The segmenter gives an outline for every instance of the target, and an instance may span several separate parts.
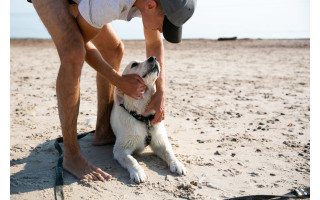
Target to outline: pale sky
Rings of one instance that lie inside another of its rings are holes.
[[[266,37],[275,38],[292,37],[309,38],[310,34],[309,25],[310,27],[310,7],[309,9],[310,0],[198,0],[196,10],[192,18],[183,27],[183,38],[205,38],[214,39],[222,36],[227,37],[237,36],[240,37],[248,37],[252,38],[259,37],[265,38]],[[127,39],[131,37],[139,39],[143,39],[141,19],[135,19],[128,23],[121,21],[113,22],[116,30],[120,37]],[[11,4],[10,11],[12,15],[15,14],[28,13],[36,15],[33,6],[25,0],[10,0]],[[139,26],[142,32],[131,32],[129,36],[126,30],[136,30]],[[12,34],[17,30],[12,28]],[[16,23],[13,18],[11,23]],[[289,32],[291,36],[287,36]],[[10,24],[13,26],[16,24]]]

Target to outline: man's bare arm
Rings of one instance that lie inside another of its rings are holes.
[[[160,122],[164,119],[165,113],[165,100],[166,96],[165,81],[165,75],[164,54],[164,50],[162,38],[161,33],[157,31],[145,29],[144,30],[146,45],[146,57],[155,56],[160,64],[161,68],[159,77],[156,82],[156,92],[153,96],[151,102],[150,102],[146,111],[147,112],[152,109],[156,111],[156,113],[154,119],[150,122],[154,123],[158,123]]]
[[[79,14],[77,17],[77,21],[83,36],[85,44],[86,52],[86,62],[104,77],[121,90],[126,94],[136,99],[142,98],[136,96],[142,96],[143,92],[141,92],[141,88],[144,87],[144,83],[142,79],[137,75],[121,76],[109,63],[105,61],[100,53],[90,40],[92,40],[101,30],[93,27],[85,21],[85,19]]]
[[[162,38],[161,33],[158,31],[156,31],[144,29],[145,38],[146,46],[146,54],[147,58],[151,56],[155,56],[160,64],[161,68],[161,70],[159,78],[158,78],[156,83],[157,85],[157,89],[165,91],[165,74],[164,55],[164,50]]]

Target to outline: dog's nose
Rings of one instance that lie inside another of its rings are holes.
[[[154,56],[152,56],[148,58],[148,62],[154,62],[156,59],[156,57]]]

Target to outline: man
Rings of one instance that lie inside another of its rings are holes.
[[[165,107],[165,95],[164,50],[161,35],[162,31],[167,40],[175,43],[180,42],[182,25],[192,16],[195,8],[196,0],[76,0],[72,1],[64,0],[31,0],[40,18],[50,34],[57,49],[61,63],[56,84],[59,115],[64,141],[64,155],[63,168],[80,179],[99,180],[111,179],[110,175],[88,162],[82,153],[77,140],[77,120],[79,109],[79,83],[82,66],[85,61],[97,71],[98,110],[97,123],[93,144],[100,145],[114,142],[114,137],[110,124],[110,116],[113,100],[114,85],[132,98],[140,99],[145,90],[145,86],[142,79],[136,75],[127,75],[123,76],[118,73],[124,50],[123,44],[116,35],[111,24],[113,20],[120,19],[130,21],[132,17],[141,16],[143,21],[147,56],[156,56],[162,68],[160,76],[156,83],[157,91],[154,95],[146,111],[155,110],[156,114],[151,123],[158,123],[164,119]]]

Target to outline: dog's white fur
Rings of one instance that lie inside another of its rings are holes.
[[[155,82],[160,72],[160,67],[158,62],[154,60],[153,63],[147,60],[143,62],[132,61],[124,70],[123,74],[137,74],[142,77],[147,87],[142,100],[136,100],[126,95],[116,88],[115,93],[115,103],[114,103],[110,119],[112,128],[116,136],[116,140],[113,151],[115,159],[125,168],[127,168],[130,174],[130,178],[137,183],[145,182],[146,176],[143,169],[132,155],[134,153],[138,153],[144,150],[147,133],[146,124],[134,118],[123,108],[118,105],[123,104],[129,111],[135,111],[139,114],[143,113],[151,99],[152,96],[155,92]],[[178,161],[174,154],[170,143],[169,142],[163,120],[162,122],[153,125],[154,129],[150,132],[152,137],[150,145],[155,154],[165,161],[166,161],[171,171],[181,175],[186,174],[186,170],[182,163]],[[154,113],[154,111],[144,115],[147,116]],[[147,73],[151,68],[155,69],[151,72]]]

